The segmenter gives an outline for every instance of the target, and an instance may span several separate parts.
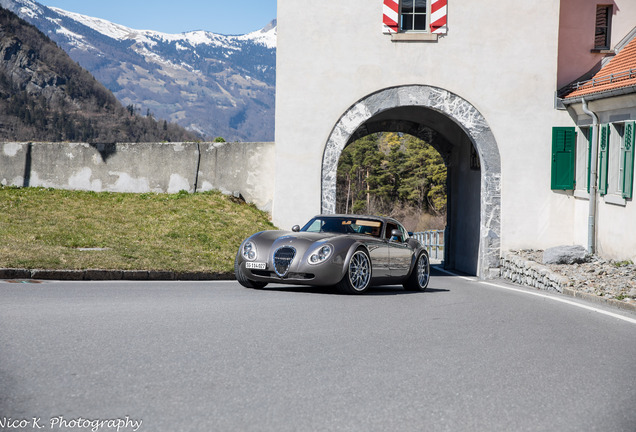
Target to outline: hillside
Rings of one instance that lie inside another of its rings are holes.
[[[233,271],[234,257],[243,239],[257,231],[276,228],[268,221],[268,214],[258,210],[254,206],[215,191],[190,194],[183,192],[175,194],[143,194],[71,191],[39,188],[0,187],[0,268],[43,269],[103,269],[172,271],[180,273],[202,272],[227,274]]]
[[[233,141],[274,141],[274,118],[276,39],[276,22],[247,35],[227,36],[205,31],[196,31],[179,34],[167,34],[149,30],[137,30],[104,20],[44,6],[32,0],[0,0],[0,4],[34,25],[66,51],[72,59],[88,70],[126,106],[132,105],[143,114],[149,111],[157,118],[175,122],[210,139],[220,136]]]
[[[4,8],[0,8],[0,139],[6,141],[74,141],[97,142],[181,141],[198,139],[196,135],[176,125],[137,115],[132,108],[125,109],[116,98],[86,70],[82,68],[40,31]]]

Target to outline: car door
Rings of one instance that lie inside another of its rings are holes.
[[[368,240],[366,244],[369,251],[372,264],[372,277],[376,278],[389,277],[390,275],[389,260],[389,250],[388,241],[380,238]]]
[[[405,242],[406,238],[404,229],[397,224],[392,222],[387,222],[387,229],[385,232],[385,237],[387,237],[389,253],[389,272],[391,277],[405,277],[408,273],[410,269],[412,254],[411,247]],[[391,235],[392,231],[398,229],[402,234],[398,237],[392,237]]]
[[[354,232],[355,237],[363,243],[369,252],[372,266],[372,278],[385,278],[390,276],[388,242],[385,241],[382,235],[384,222],[378,219],[366,218],[352,218],[348,223]]]

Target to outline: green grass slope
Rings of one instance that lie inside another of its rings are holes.
[[[217,192],[189,194],[184,191],[176,194],[138,194],[82,192],[35,188],[0,187],[0,268],[163,270],[178,272],[232,272],[235,255],[242,240],[255,232],[276,228],[269,222],[268,214],[254,207]]]

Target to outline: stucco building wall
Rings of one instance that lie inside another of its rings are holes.
[[[392,42],[391,37],[381,33],[382,3],[363,0],[318,2],[279,0],[278,7],[277,97],[276,128],[276,191],[273,210],[274,223],[286,229],[321,211],[320,185],[323,153],[330,134],[341,116],[358,101],[379,90],[405,85],[426,85],[444,89],[471,103],[484,118],[493,134],[501,156],[501,247],[507,249],[550,246],[572,242],[573,235],[572,220],[561,215],[574,212],[568,196],[550,191],[551,127],[571,124],[568,114],[554,109],[554,93],[557,87],[559,3],[549,0],[534,2],[509,2],[454,0],[449,4],[448,34],[435,42]]]

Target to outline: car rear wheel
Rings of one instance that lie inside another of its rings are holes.
[[[406,291],[425,291],[428,285],[430,277],[430,265],[427,253],[425,252],[421,252],[409,277],[403,285]]]
[[[343,278],[337,285],[337,287],[341,292],[349,294],[360,294],[366,291],[370,285],[372,270],[371,261],[367,252],[363,249],[357,249],[354,253],[350,260]]]
[[[251,288],[258,289],[264,288],[267,284],[266,282],[260,282],[251,280],[247,278],[240,266],[239,260],[239,256],[237,255],[234,265],[235,276],[238,282],[243,286],[247,288]]]

